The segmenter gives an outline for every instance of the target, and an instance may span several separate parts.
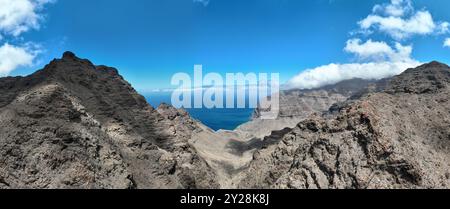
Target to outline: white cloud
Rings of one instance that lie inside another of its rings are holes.
[[[22,33],[26,32],[32,29],[40,29],[40,23],[44,16],[40,13],[46,4],[55,2],[57,0],[0,0],[0,41],[7,41],[11,38],[13,40],[23,42]],[[13,45],[6,43],[0,46],[0,77],[9,75],[14,70],[20,67],[29,66],[33,65],[33,63],[36,57],[41,51],[39,45],[31,42],[19,45]]]
[[[25,46],[26,47],[20,47],[11,45],[7,43],[0,47],[0,76],[5,76],[15,69],[22,66],[31,66],[35,57],[37,52],[29,49]]]
[[[404,39],[414,35],[425,35],[447,33],[449,29],[449,22],[435,22],[430,12],[425,10],[418,11],[414,11],[411,0],[391,0],[390,4],[377,5],[374,7],[372,13],[358,23],[361,30],[365,33],[369,33],[375,30],[385,33],[398,40]]]
[[[392,46],[385,41],[373,41],[371,38],[364,42],[359,38],[354,38],[347,41],[344,51],[353,54],[357,57],[359,62],[354,63],[338,64],[333,63],[305,70],[290,80],[285,87],[288,88],[311,89],[333,84],[346,80],[355,78],[376,80],[397,75],[409,68],[417,67],[422,63],[410,57],[413,49],[412,45],[403,45],[393,40]],[[449,22],[436,23],[429,12],[424,10],[415,12],[411,0],[391,0],[390,3],[377,5],[373,9],[372,13],[366,18],[358,23],[364,35],[369,35],[374,32],[380,32],[385,33],[396,40],[404,39],[413,35],[443,34],[449,31]],[[450,39],[448,44],[450,48]]]
[[[25,32],[29,31],[31,29],[40,29],[40,21],[44,18],[40,12],[43,8],[44,5],[56,1],[54,0],[0,0],[0,33],[9,35],[18,36]]]
[[[287,88],[310,89],[316,88],[337,83],[341,81],[357,78],[371,80],[377,80],[397,75],[403,72],[407,69],[419,66],[421,63],[411,58],[412,46],[404,46],[399,43],[395,43],[395,47],[393,48],[386,43],[369,40],[363,43],[360,39],[350,39],[347,43],[344,49],[347,52],[355,54],[359,58],[366,62],[362,63],[330,64],[321,66],[311,69],[307,69],[290,80],[286,86]]]
[[[440,34],[444,34],[450,32],[449,27],[450,27],[450,23],[446,22],[442,22],[438,27],[438,33]]]
[[[383,14],[387,16],[393,16],[400,17],[405,15],[411,13],[414,9],[412,5],[412,2],[408,0],[392,0],[391,3],[384,4],[380,5],[375,5],[373,9],[373,13],[379,13]]]
[[[361,63],[339,64],[330,64],[311,69],[308,69],[293,78],[288,82],[286,88],[291,89],[295,88],[302,89],[312,89],[337,83],[341,81],[357,78],[370,80],[375,79],[381,79],[397,75],[405,71],[406,69],[416,67],[422,63],[412,60],[409,62],[377,62]]]
[[[202,6],[208,6],[210,1],[211,0],[193,0],[194,3],[200,3],[204,5]]]
[[[343,49],[347,52],[352,53],[362,60],[381,61],[387,61],[400,62],[407,61],[407,62],[411,60],[410,56],[412,52],[412,46],[404,46],[399,43],[395,43],[395,49],[391,48],[387,43],[374,41],[370,39],[364,43],[359,39],[352,39],[347,41],[346,47]]]
[[[444,47],[449,47],[450,49],[450,38],[446,38],[444,42]]]

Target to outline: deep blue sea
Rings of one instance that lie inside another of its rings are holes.
[[[203,108],[201,109],[186,109],[192,117],[200,121],[204,124],[216,131],[221,129],[228,130],[233,130],[238,127],[238,126],[247,122],[251,119],[252,114],[254,110],[253,108],[247,108],[239,109],[241,108],[225,109],[211,109]],[[162,103],[171,104],[171,92],[155,92],[153,93],[145,93],[143,94],[147,100],[152,106],[156,108]]]

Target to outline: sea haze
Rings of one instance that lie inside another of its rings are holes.
[[[255,108],[217,108],[209,109],[204,107],[202,108],[186,108],[187,112],[194,118],[200,121],[207,126],[216,131],[221,129],[226,130],[233,130],[239,126],[251,120],[252,114]],[[145,93],[143,94],[149,103],[151,105],[156,108],[162,103],[171,104],[171,92],[152,92],[150,93]]]

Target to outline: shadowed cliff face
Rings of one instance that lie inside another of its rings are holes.
[[[217,187],[214,173],[204,161],[200,159],[188,142],[193,131],[198,128],[195,122],[181,111],[168,107],[155,110],[119,75],[116,69],[103,66],[96,66],[87,60],[78,58],[72,53],[66,52],[61,59],[54,60],[43,69],[27,77],[4,78],[0,79],[0,188],[212,188]],[[167,117],[169,110],[174,117]]]
[[[313,116],[297,125],[294,129],[278,138],[278,143],[274,144],[271,138],[267,146],[256,152],[240,184],[242,188],[431,188],[450,188],[450,112],[449,108],[450,90],[450,67],[434,62],[410,70],[390,80],[384,92],[365,94],[341,107],[336,115],[327,117]]]

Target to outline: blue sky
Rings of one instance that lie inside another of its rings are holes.
[[[31,2],[34,7],[27,11],[37,14],[36,25],[26,25],[27,31],[19,31],[12,25],[2,24],[2,13],[0,9],[0,46],[7,44],[25,49],[32,56],[8,71],[8,75],[27,75],[42,67],[51,60],[67,50],[75,52],[78,56],[92,60],[95,64],[104,64],[118,68],[121,74],[136,88],[143,91],[160,88],[170,88],[170,80],[172,75],[178,72],[192,73],[194,64],[202,64],[204,71],[224,73],[241,72],[279,72],[282,82],[288,82],[297,87],[311,87],[336,81],[336,77],[343,78],[342,74],[331,79],[322,79],[309,85],[299,85],[298,82],[311,82],[311,78],[316,79],[317,67],[323,66],[325,73],[330,72],[330,63],[335,63],[332,69],[338,71],[345,67],[357,71],[361,63],[407,63],[401,67],[434,60],[450,63],[450,48],[444,46],[444,42],[450,35],[445,29],[445,23],[450,20],[450,0],[417,0],[413,2],[398,0],[315,0],[211,0],[207,3],[197,2],[189,0],[21,0]],[[417,30],[405,31],[394,28],[385,29],[379,18],[371,21],[368,28],[363,28],[359,23],[370,15],[378,15],[385,18],[394,17],[407,21],[413,19],[417,12],[425,11],[432,16],[435,27],[427,31],[419,25]],[[385,12],[393,5],[400,1],[399,8],[409,14],[402,15]],[[396,45],[411,46],[411,53],[397,58],[401,51]],[[0,4],[11,3],[20,0],[0,0]],[[0,55],[0,62],[8,57]],[[300,74],[309,70],[310,74]],[[409,11],[409,3],[413,9]],[[377,4],[380,8],[374,9]]]

